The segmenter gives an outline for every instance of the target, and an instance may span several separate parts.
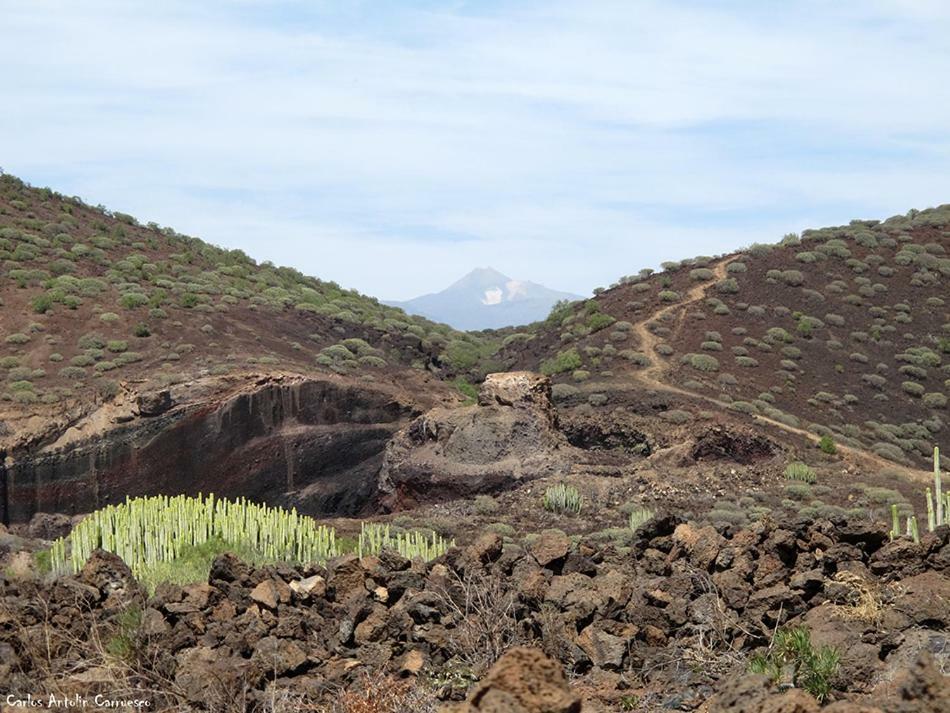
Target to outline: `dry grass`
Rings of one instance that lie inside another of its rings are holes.
[[[506,650],[523,642],[525,638],[516,617],[517,596],[514,590],[508,587],[498,572],[467,572],[462,576],[453,572],[451,582],[436,591],[443,603],[458,624],[448,632],[453,655],[466,665],[474,677],[481,677]]]
[[[847,571],[841,571],[836,574],[834,580],[849,588],[849,604],[837,606],[837,612],[842,618],[870,623],[878,623],[883,615],[884,607],[882,593],[878,587],[857,574]]]
[[[433,691],[415,679],[401,679],[375,672],[364,672],[349,689],[342,692],[334,703],[328,707],[312,708],[319,713],[402,713],[411,711],[415,713],[433,713],[437,710],[438,701]],[[297,708],[293,710],[308,710]]]

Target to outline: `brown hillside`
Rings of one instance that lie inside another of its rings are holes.
[[[786,429],[831,437],[838,444],[909,466],[923,463],[944,433],[950,378],[950,317],[947,282],[950,277],[950,206],[879,221],[868,221],[789,236],[778,246],[758,246],[721,258],[701,258],[668,265],[662,273],[627,278],[590,301],[566,307],[535,332],[510,338],[502,353],[512,366],[544,369],[558,380],[562,396],[570,404],[575,389],[607,393],[602,409],[621,402],[630,385],[677,391],[700,409],[724,407]]]

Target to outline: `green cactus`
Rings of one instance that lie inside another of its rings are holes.
[[[434,532],[411,531],[407,533],[392,533],[390,526],[379,523],[362,523],[358,544],[358,552],[360,557],[377,554],[383,549],[392,549],[410,560],[419,559],[429,561],[444,554],[449,548],[455,546],[455,540],[447,541]]]
[[[542,501],[543,506],[546,510],[557,513],[567,513],[576,514],[580,513],[583,503],[583,499],[579,492],[575,487],[562,484],[557,484],[546,489]]]
[[[203,497],[178,496],[174,497],[162,496],[128,499],[124,503],[99,509],[84,518],[67,537],[56,540],[51,547],[52,570],[57,573],[78,572],[94,549],[101,548],[119,555],[137,577],[143,577],[154,565],[174,561],[188,548],[200,546],[214,539],[251,550],[268,560],[298,562],[321,562],[338,554],[335,530],[319,524],[311,518],[298,515],[295,509],[289,511],[253,503],[242,498],[236,501],[215,498],[213,494]]]

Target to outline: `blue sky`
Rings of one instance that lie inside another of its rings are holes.
[[[383,298],[402,299],[440,289],[475,266],[491,265],[507,274],[583,294],[664,260],[724,252],[752,242],[777,240],[786,232],[950,202],[950,4],[939,0],[838,0],[794,2],[667,0],[503,2],[397,2],[218,0],[0,0],[0,62],[0,167],[28,180],[313,274]]]

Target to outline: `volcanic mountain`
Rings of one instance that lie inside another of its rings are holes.
[[[475,269],[442,291],[417,297],[403,302],[388,302],[393,306],[399,307],[411,314],[415,314],[465,330],[496,329],[535,322],[544,319],[557,302],[580,300],[580,296],[554,290],[533,282],[513,279],[490,267]]]

